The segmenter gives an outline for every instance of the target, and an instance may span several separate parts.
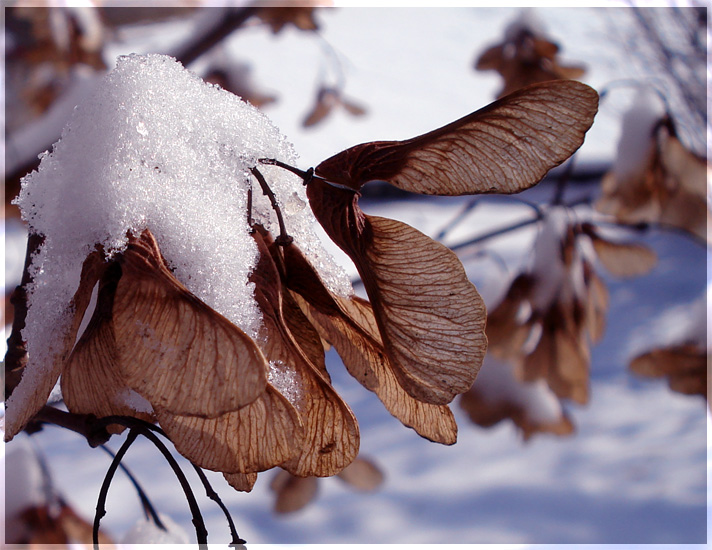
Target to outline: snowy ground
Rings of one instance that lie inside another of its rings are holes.
[[[565,439],[541,434],[524,444],[511,425],[503,423],[488,431],[472,425],[454,406],[460,428],[458,444],[447,448],[426,441],[391,418],[375,397],[346,376],[335,354],[328,357],[335,384],[360,421],[362,454],[375,460],[385,473],[385,483],[376,494],[360,494],[334,479],[321,480],[317,502],[290,517],[276,517],[270,511],[274,499],[268,487],[272,473],[262,474],[252,494],[235,493],[216,474],[209,477],[233,514],[240,535],[252,543],[287,544],[327,543],[610,544],[704,544],[707,540],[707,434],[710,422],[705,401],[670,392],[664,382],[635,379],[625,369],[631,355],[677,331],[681,311],[705,292],[707,254],[700,246],[681,236],[651,232],[643,240],[657,250],[660,262],[651,274],[631,281],[607,280],[612,297],[605,339],[592,352],[592,399],[586,407],[569,406],[577,433]],[[370,115],[356,120],[338,112],[322,126],[306,132],[298,126],[310,103],[319,70],[331,70],[320,41],[288,30],[274,38],[262,29],[247,30],[229,44],[244,58],[253,60],[258,85],[280,92],[280,102],[265,111],[296,146],[305,168],[356,142],[410,137],[451,121],[491,101],[500,81],[492,75],[471,71],[474,55],[501,36],[503,27],[519,12],[515,8],[409,9],[341,9],[322,16],[325,40],[346,60],[347,95],[366,104]],[[551,35],[562,43],[565,57],[590,66],[585,81],[599,89],[631,70],[616,39],[607,34],[619,14],[583,8],[547,9],[537,11]],[[71,503],[90,518],[109,458],[70,432],[50,427],[33,439],[48,459],[54,480]],[[186,528],[190,527],[190,512],[170,469],[151,445],[140,440],[125,458],[158,509]],[[434,236],[459,210],[464,199],[362,201],[365,211],[400,219]],[[630,95],[624,92],[605,104],[580,154],[580,162],[607,162],[615,155],[619,117]],[[120,476],[112,487],[103,526],[119,539],[141,515],[134,490]],[[494,201],[477,209],[451,236],[453,241],[480,233],[528,212]],[[486,299],[499,293],[507,274],[496,262],[465,252],[462,260]],[[534,233],[523,230],[489,243],[513,270],[525,258]],[[212,543],[228,542],[228,531],[220,511],[204,497],[200,499]],[[123,53],[149,51],[156,46],[140,32],[128,36]],[[531,199],[546,200],[553,189],[546,186],[528,193]],[[7,267],[8,285],[17,275],[17,259]],[[8,227],[7,253],[14,252],[13,231]]]

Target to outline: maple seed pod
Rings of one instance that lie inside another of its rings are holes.
[[[372,306],[378,333],[399,384],[416,400],[442,406],[470,388],[483,361],[486,348],[484,304],[457,257],[449,249],[406,224],[365,214],[357,205],[361,187],[372,180],[385,181],[407,191],[435,195],[458,195],[482,193],[515,193],[535,185],[552,168],[565,161],[581,144],[598,108],[598,94],[589,86],[573,81],[553,81],[524,88],[450,124],[409,140],[368,142],[346,149],[305,172],[275,160],[260,160],[289,170],[303,178],[313,213],[329,237],[351,258],[358,270]]]

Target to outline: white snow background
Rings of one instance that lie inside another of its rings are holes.
[[[426,441],[391,417],[374,396],[349,378],[332,352],[327,359],[336,387],[356,414],[361,430],[361,454],[376,461],[387,477],[377,493],[358,493],[336,479],[320,480],[318,500],[291,516],[272,515],[271,471],[261,475],[252,493],[236,493],[217,474],[208,476],[233,515],[239,534],[251,544],[361,544],[386,543],[547,545],[556,544],[683,544],[704,546],[707,541],[708,411],[704,400],[671,392],[664,381],[637,379],[627,372],[627,362],[634,354],[673,339],[689,324],[706,322],[691,316],[706,287],[706,251],[688,238],[672,233],[650,232],[639,239],[656,249],[660,261],[650,275],[627,281],[606,278],[611,295],[606,336],[592,351],[590,404],[567,407],[577,431],[567,438],[539,434],[525,444],[509,422],[487,429],[473,426],[454,404],[459,427],[458,443],[449,448]],[[318,13],[323,40],[288,28],[275,37],[262,26],[240,31],[224,45],[233,56],[251,63],[258,87],[279,94],[279,101],[264,111],[294,145],[304,169],[351,145],[366,141],[411,137],[450,122],[492,101],[501,81],[494,73],[476,73],[471,67],[476,55],[502,38],[504,27],[520,13],[516,7],[343,8]],[[539,8],[534,10],[550,35],[562,45],[564,59],[587,64],[585,82],[600,90],[616,79],[647,76],[623,47],[625,8]],[[111,459],[71,432],[50,426],[31,439],[48,461],[53,480],[65,498],[87,518],[92,518],[100,485]],[[160,454],[149,442],[137,441],[125,459],[158,510],[180,525],[194,540],[188,507],[176,479]],[[488,304],[493,304],[518,266],[527,260],[535,231],[517,231],[487,243],[509,268],[473,250],[462,252],[463,261]],[[403,220],[433,236],[457,214],[467,198],[418,198],[360,201],[365,211]],[[622,115],[635,92],[621,88],[607,97],[576,161],[582,165],[614,162]],[[319,75],[337,75],[343,69],[346,95],[368,107],[368,116],[354,119],[340,110],[315,129],[303,130],[299,124],[312,103]],[[136,53],[167,53],[193,31],[188,22],[132,29],[109,55]],[[512,202],[491,200],[481,205],[447,237],[449,245],[525,217],[529,210]],[[111,488],[102,527],[119,541],[142,517],[139,501],[131,485],[118,473]],[[204,494],[186,467],[206,520],[210,542],[222,547],[230,540],[223,514]],[[6,229],[6,285],[18,284],[24,246],[16,226]],[[547,183],[525,194],[531,200],[548,201],[554,189]],[[19,436],[4,449],[8,457],[27,437]],[[594,191],[594,187],[571,188],[568,198]],[[118,450],[120,438],[110,444]],[[191,69],[200,70],[201,59]]]

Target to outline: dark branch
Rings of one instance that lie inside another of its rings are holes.
[[[111,482],[118,467],[121,461],[131,445],[137,439],[138,432],[131,430],[128,435],[126,440],[116,454],[109,468],[106,473],[98,498],[96,508],[96,513],[94,518],[92,534],[93,545],[95,550],[99,550],[99,533],[100,521],[106,514],[105,504]]]
[[[245,7],[241,8],[228,8],[224,16],[213,26],[207,29],[200,35],[194,38],[184,46],[172,55],[185,66],[188,65],[210,50],[231,34],[242,26],[258,9],[257,7]]]
[[[146,519],[150,519],[161,530],[166,531],[167,529],[160,519],[150,500],[136,478],[128,468],[120,460],[119,465],[121,469],[127,476],[137,492],[143,508]],[[116,454],[104,444],[99,447],[101,448],[114,459],[116,458]]]
[[[282,213],[275,196],[273,192],[267,183],[263,175],[258,171],[256,167],[252,167],[251,172],[258,181],[265,196],[267,196],[276,215],[280,229],[280,233],[275,242],[280,245],[287,245],[294,241],[292,237],[288,235]]]
[[[232,541],[229,546],[237,546],[245,544],[247,542],[237,534],[236,528],[229,512],[217,493],[212,487],[202,469],[196,465],[192,464],[206,491],[206,495],[220,507],[226,517],[231,534]]]

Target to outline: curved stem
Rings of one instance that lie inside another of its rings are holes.
[[[196,530],[196,537],[200,548],[207,548],[207,537],[208,533],[197,501],[188,481],[177,462],[168,449],[151,430],[144,430],[143,435],[149,439],[159,450],[164,456],[176,475],[188,501],[192,516],[192,521]]]
[[[314,176],[312,171],[304,171],[276,159],[266,158],[261,158],[257,160],[262,164],[277,166],[286,170],[296,175],[304,180],[305,185],[307,184],[309,179]]]
[[[252,215],[253,197],[253,191],[251,183],[250,184],[247,191],[247,219],[248,227],[253,228],[254,222]]]
[[[248,19],[256,13],[257,7],[244,7],[239,9],[229,8],[226,9],[223,17],[215,24],[211,27],[191,38],[191,40],[176,51],[172,55],[185,66],[187,66],[221,42],[236,30],[245,24]]]
[[[119,466],[122,459],[131,445],[136,439],[138,434],[135,430],[130,430],[126,440],[116,454],[105,476],[98,498],[96,508],[96,513],[94,519],[92,534],[93,545],[95,550],[99,550],[99,540],[98,540],[100,521],[102,517],[106,514],[105,504],[108,490],[115,473]]]
[[[455,251],[481,242],[507,233],[519,229],[523,228],[538,222],[543,219],[543,215],[538,215],[538,216],[531,218],[522,221],[481,235],[449,247],[451,250]]]
[[[150,500],[136,478],[128,468],[120,460],[119,466],[127,476],[137,492],[142,504],[146,518],[147,519],[151,519],[156,526],[163,531],[167,530],[165,526],[161,521],[157,513]],[[99,445],[104,451],[115,459],[117,454],[115,453],[105,445]]]
[[[464,207],[445,225],[435,237],[435,240],[442,241],[450,231],[456,227],[479,203],[481,199],[480,197],[475,197],[466,203]]]
[[[209,482],[203,471],[199,466],[192,464],[206,491],[206,495],[220,507],[226,517],[231,534],[232,540],[229,546],[236,546],[245,544],[247,542],[238,535],[232,518],[227,508],[222,501]]]
[[[258,181],[265,196],[267,196],[277,217],[280,230],[280,234],[275,241],[278,244],[283,245],[290,244],[293,240],[291,236],[288,235],[282,213],[275,196],[273,192],[267,183],[264,177],[255,166],[250,170],[254,176]]]
[[[461,211],[457,213],[453,219],[436,235],[435,240],[440,241],[458,224],[481,202],[485,200],[485,197],[478,196],[473,198],[465,205]],[[537,216],[543,217],[543,212],[540,206],[534,203],[519,197],[506,195],[500,197],[494,196],[489,198],[492,200],[504,199],[507,201],[515,201],[532,209]]]
[[[603,226],[608,226],[621,227],[641,232],[653,229],[674,233],[687,238],[698,245],[704,248],[708,248],[709,244],[706,239],[681,227],[661,222],[626,222],[617,220],[613,221],[596,220],[591,223]]]
[[[208,533],[198,504],[194,494],[186,477],[177,462],[163,442],[158,438],[154,432],[165,435],[162,429],[146,421],[131,417],[119,416],[110,416],[97,419],[97,424],[107,426],[111,424],[121,424],[133,430],[137,430],[154,444],[163,455],[173,470],[183,490],[189,505],[192,516],[192,522],[196,530],[196,537],[200,548],[207,548],[207,537]]]

